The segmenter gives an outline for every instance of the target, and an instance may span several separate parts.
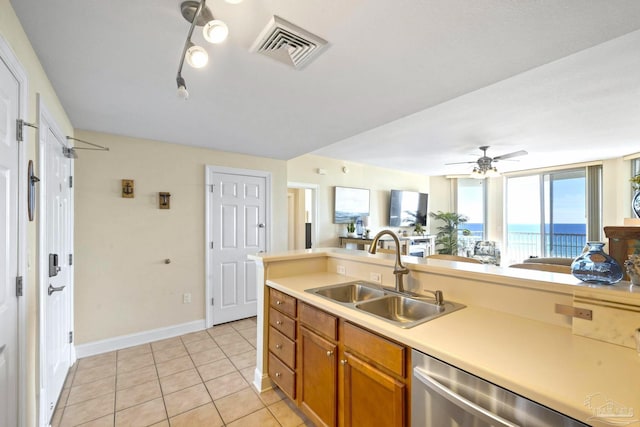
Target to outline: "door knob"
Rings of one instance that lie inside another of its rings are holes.
[[[258,226],[260,228],[265,228],[265,224],[263,223],[259,223]]]
[[[67,286],[54,287],[50,284],[48,288],[48,295],[52,295],[55,292],[61,291]]]
[[[328,357],[330,357],[335,353],[332,351],[327,351],[326,353]]]
[[[339,362],[343,365],[346,365],[347,364],[347,360],[346,359],[343,359]]]

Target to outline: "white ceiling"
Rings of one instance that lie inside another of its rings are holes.
[[[185,102],[176,96],[175,76],[189,25],[180,15],[180,0],[11,0],[13,5],[74,127],[78,128],[288,160],[308,152],[353,161],[431,175],[467,173],[472,165],[448,166],[444,163],[476,160],[479,145],[490,145],[490,157],[522,149],[531,153],[516,162],[499,162],[496,166],[503,171],[617,157],[640,149],[640,0],[247,0],[236,6],[217,0],[206,2],[216,18],[227,21],[231,36],[223,45],[208,45],[198,30],[192,40],[208,49],[211,63],[198,71],[186,65],[183,71],[191,97]],[[248,50],[274,13],[329,41],[331,47],[301,71]]]

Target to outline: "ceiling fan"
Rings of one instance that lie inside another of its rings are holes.
[[[493,162],[497,162],[501,160],[511,159],[511,158],[529,154],[526,150],[522,150],[494,157],[488,157],[486,153],[490,146],[480,146],[479,149],[483,151],[483,155],[475,161],[448,163],[446,165],[461,164],[476,164],[476,165],[471,173],[471,177],[476,178],[494,177],[499,176],[499,174],[495,166],[492,165]]]

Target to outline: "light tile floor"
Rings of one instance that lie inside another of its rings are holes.
[[[207,330],[81,359],[70,370],[52,421],[52,427],[88,426],[95,427],[133,426],[175,427],[264,426],[285,427],[312,426],[311,422],[277,389],[258,394],[250,384],[253,380],[256,355],[256,318],[250,318],[213,327]]]

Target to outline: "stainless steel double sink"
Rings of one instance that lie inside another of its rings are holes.
[[[314,288],[305,291],[374,316],[393,324],[402,328],[409,328],[466,307],[461,304],[445,301],[440,305],[436,304],[435,300],[415,294],[401,293],[391,289],[383,288],[377,285],[361,281]]]

